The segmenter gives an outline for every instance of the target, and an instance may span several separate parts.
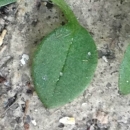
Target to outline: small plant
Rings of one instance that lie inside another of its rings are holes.
[[[58,107],[67,103],[71,101],[85,90],[87,85],[89,84],[94,74],[97,63],[97,52],[96,47],[92,38],[88,32],[79,24],[75,16],[64,0],[52,0],[54,3],[60,7],[68,21],[68,22],[65,26],[59,27],[59,28],[55,30],[45,38],[43,40],[39,46],[38,47],[33,59],[32,75],[36,91],[40,99],[43,103],[45,107],[50,108]]]
[[[97,64],[97,50],[94,42],[92,38],[88,32],[79,24],[75,16],[72,11],[65,2],[64,0],[52,0],[54,3],[60,7],[68,21],[68,23],[64,26],[60,27],[44,38],[40,45],[38,46],[33,58],[32,75],[35,89],[40,99],[43,103],[45,107],[49,108],[58,107],[67,103],[71,101],[80,94],[84,91],[90,82],[94,74]],[[15,1],[11,1],[1,0],[1,4],[2,6],[10,3]]]
[[[51,0],[60,7],[68,21],[68,23],[64,26],[60,27],[44,38],[40,45],[38,46],[33,58],[32,75],[36,91],[39,97],[45,106],[49,108],[57,107],[65,104],[71,101],[76,97],[82,92],[83,92],[86,87],[90,82],[94,74],[97,63],[97,52],[96,47],[92,38],[88,32],[79,24],[75,16],[64,0]],[[130,61],[130,45],[129,45],[124,56],[124,58],[120,66],[119,77],[119,89],[122,94],[130,94],[130,71],[129,67]],[[16,2],[16,0],[0,0],[0,7]]]

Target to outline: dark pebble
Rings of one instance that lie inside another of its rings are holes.
[[[39,10],[41,6],[41,1],[39,0],[37,0],[36,6],[37,8],[37,10]]]
[[[25,92],[28,94],[33,94],[33,91],[30,89],[29,89]]]
[[[61,24],[62,26],[66,24],[65,23],[64,20]]]
[[[53,6],[52,2],[50,0],[48,3],[47,1],[46,7],[49,9],[51,9]]]
[[[57,126],[60,128],[63,128],[64,126],[65,125],[61,123]]]
[[[6,79],[2,76],[0,76],[0,83],[2,83],[6,81]]]
[[[37,25],[38,21],[38,19],[34,19],[36,20],[32,21],[32,26],[35,27]]]
[[[6,6],[2,7],[0,7],[0,14],[7,15],[9,14],[9,12]]]
[[[17,95],[16,93],[13,97],[9,98],[5,107],[6,108],[7,108],[13,104],[16,100],[17,96]]]
[[[25,112],[25,104],[21,104],[22,108],[22,112]]]

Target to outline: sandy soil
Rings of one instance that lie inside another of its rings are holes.
[[[47,2],[40,2],[40,0],[20,0],[15,4],[13,4],[0,9],[0,34],[4,30],[8,31],[5,35],[2,45],[0,47],[0,130],[130,130],[130,95],[122,96],[118,90],[118,76],[119,66],[123,57],[124,52],[129,42],[130,38],[130,0],[111,0],[107,1],[103,0],[66,0],[66,1],[72,9],[80,23],[90,32],[94,39],[98,49],[99,54],[98,65],[94,78],[89,87],[83,94],[72,102],[60,108],[48,110],[44,108],[34,90],[30,73],[31,65],[31,60],[33,57],[33,53],[37,46],[44,37],[54,29],[65,24],[66,21],[62,13],[59,8]],[[75,118],[76,123],[72,125],[66,125],[59,123],[59,119],[67,116]]]

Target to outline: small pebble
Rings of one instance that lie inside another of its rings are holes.
[[[35,120],[31,120],[32,123],[35,127],[37,124]]]
[[[108,62],[107,58],[105,57],[107,56],[103,56],[102,59],[106,62]]]
[[[87,103],[82,103],[83,108],[85,106],[87,106]]]
[[[22,65],[25,65],[27,63],[25,62],[29,60],[29,56],[27,54],[23,54],[22,57],[21,61],[20,59]]]
[[[65,124],[69,124],[74,125],[75,123],[75,118],[71,117],[64,117],[60,119],[59,122],[65,125]]]
[[[60,128],[63,128],[64,126],[65,125],[61,123],[57,126]]]
[[[17,95],[16,93],[13,97],[9,98],[6,104],[5,108],[7,108],[13,104],[16,100],[17,96]]]
[[[28,94],[33,94],[33,91],[30,89],[29,89],[25,92]]]

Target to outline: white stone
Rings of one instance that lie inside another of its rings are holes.
[[[74,125],[75,123],[75,118],[71,117],[64,117],[60,119],[59,122],[66,125],[67,124]]]
[[[32,123],[35,127],[37,124],[35,120],[31,120]]]
[[[25,65],[27,60],[29,60],[29,56],[27,54],[23,54],[22,57],[21,61],[20,59],[22,65]]]
[[[107,56],[103,56],[102,59],[106,62],[108,62],[107,58],[105,57]]]

